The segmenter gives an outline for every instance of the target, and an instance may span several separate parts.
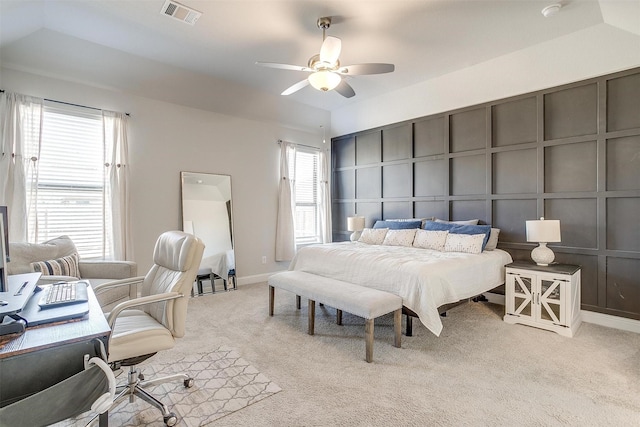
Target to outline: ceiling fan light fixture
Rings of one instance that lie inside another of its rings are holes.
[[[310,74],[308,78],[309,82],[315,89],[323,91],[328,91],[332,90],[340,84],[341,80],[341,76],[337,74],[330,71],[325,70],[321,70]]]

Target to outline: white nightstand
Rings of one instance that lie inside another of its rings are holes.
[[[519,323],[556,332],[564,336],[572,337],[577,330],[581,322],[580,309],[580,287],[581,269],[579,265],[555,264],[548,266],[539,266],[534,263],[517,261],[506,266],[506,291],[505,295],[506,311],[503,321],[513,324]]]

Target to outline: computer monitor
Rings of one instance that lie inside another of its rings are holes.
[[[8,213],[7,206],[0,206],[0,292],[8,292],[8,281],[7,264],[10,260],[9,251],[8,220]]]

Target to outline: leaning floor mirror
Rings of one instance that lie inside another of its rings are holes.
[[[205,243],[205,248],[193,295],[207,293],[209,284],[212,292],[235,289],[236,284],[235,260],[233,234],[233,217],[231,187],[231,179],[229,175],[189,172],[181,172],[181,193],[183,230],[200,238]]]

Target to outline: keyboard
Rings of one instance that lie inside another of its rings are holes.
[[[44,309],[58,307],[88,301],[87,288],[87,282],[61,282],[59,283],[55,283],[44,289],[38,305]]]

